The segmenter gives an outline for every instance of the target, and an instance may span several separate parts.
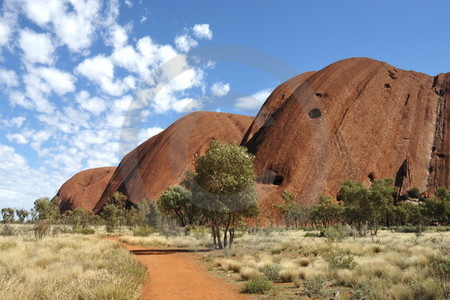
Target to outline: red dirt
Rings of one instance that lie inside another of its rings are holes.
[[[169,250],[153,249],[121,243],[119,243],[129,251],[144,250],[136,256],[138,260],[147,267],[148,279],[142,289],[140,300],[174,300],[178,299],[187,300],[211,300],[226,300],[253,299],[246,295],[240,294],[236,288],[227,284],[207,271],[205,267],[197,262],[195,256],[191,253],[187,252],[173,252]],[[118,241],[118,237],[110,237],[106,239]]]

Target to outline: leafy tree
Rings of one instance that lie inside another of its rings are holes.
[[[343,209],[335,199],[328,197],[323,196],[319,198],[319,203],[312,207],[311,218],[316,222],[318,222],[325,226],[331,225],[332,223],[337,221],[341,219]]]
[[[198,217],[200,211],[198,207],[192,203],[192,193],[187,189],[181,186],[169,186],[167,190],[161,194],[159,200],[160,206],[163,212],[173,217],[178,219],[179,224],[183,227],[194,224],[196,217]]]
[[[417,188],[410,188],[412,189],[408,190],[406,194],[407,194],[409,198],[419,199],[421,197],[420,190]]]
[[[284,218],[286,227],[289,227],[290,223],[290,217],[296,203],[295,200],[295,196],[294,194],[287,191],[288,190],[283,190],[282,195],[284,202],[283,204],[275,204],[274,207],[279,210],[279,211],[283,217]]]
[[[374,234],[376,234],[378,229],[379,224],[381,221],[382,217],[387,217],[389,209],[394,203],[394,196],[396,192],[396,189],[393,185],[395,180],[391,178],[386,178],[384,179],[374,180],[369,190],[368,200],[364,208],[368,210],[367,214],[368,218],[369,226],[374,229]]]
[[[126,217],[125,219],[127,201],[127,197],[119,192],[115,192],[104,207],[103,207],[102,211],[100,215],[104,219],[106,226],[107,232],[112,232],[120,225],[124,224]]]
[[[448,206],[446,202],[446,200],[437,198],[429,198],[424,201],[423,206],[423,211],[426,218],[430,223],[437,222],[442,224],[448,221]]]
[[[13,223],[14,221],[15,213],[14,209],[10,208],[2,208],[1,211],[2,219],[4,220],[1,222],[6,223]]]
[[[360,182],[354,181],[344,181],[338,193],[338,198],[344,201],[344,217],[347,222],[351,224],[355,224],[357,229],[361,235],[362,232],[362,227],[369,218],[368,212],[365,208],[368,201],[369,194],[369,190]]]
[[[34,210],[36,214],[36,218],[39,220],[48,220],[55,221],[60,217],[59,202],[60,202],[59,198],[56,197],[51,200],[48,198],[43,198],[37,199],[34,203]]]
[[[204,214],[208,219],[212,230],[214,243],[220,248],[227,247],[231,247],[234,239],[234,230],[238,223],[242,221],[242,218],[256,216],[259,212],[257,205],[257,200],[256,193],[254,189],[254,181],[256,177],[253,164],[254,156],[249,153],[246,148],[235,144],[225,144],[213,140],[204,156],[198,157],[195,162],[195,169],[196,173],[194,178],[197,185],[192,188],[194,202],[204,210]],[[223,241],[222,235],[221,231],[223,231]]]
[[[24,223],[25,219],[29,216],[30,213],[27,210],[23,209],[17,209],[16,212],[16,214],[19,220],[19,223]]]
[[[65,212],[64,216],[65,220],[66,223],[71,225],[75,228],[79,228],[83,229],[94,222],[94,214],[92,211],[86,210],[82,208],[75,208],[73,211],[69,210]]]
[[[163,217],[158,206],[158,204],[156,200],[150,199],[145,199],[138,203],[138,209],[140,216],[141,214],[142,221],[144,226],[149,226],[155,229],[157,229],[161,228],[162,223],[162,219]]]

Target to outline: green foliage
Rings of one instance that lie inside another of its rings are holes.
[[[142,217],[143,225],[145,226],[149,226],[157,230],[161,228],[163,220],[163,217],[160,211],[157,201],[152,199],[145,199],[138,203],[138,209],[139,213]]]
[[[199,208],[192,203],[192,193],[187,189],[181,186],[169,186],[167,190],[159,196],[159,200],[160,206],[163,212],[170,216],[177,219],[181,227],[194,224],[196,219],[199,215]]]
[[[325,259],[324,260],[328,262],[330,268],[334,270],[341,269],[347,269],[351,270],[352,269],[356,266],[356,262],[354,262],[354,258],[351,254],[346,254],[342,249],[334,248],[329,248],[331,249],[327,249],[321,256]]]
[[[281,269],[280,265],[276,264],[270,264],[272,265],[265,266],[262,270],[262,272],[269,280],[274,281],[278,280]]]
[[[312,207],[311,216],[312,220],[316,223],[320,223],[323,225],[327,226],[341,219],[343,211],[343,207],[339,205],[339,203],[334,199],[330,197],[321,196],[319,199],[319,203]]]
[[[248,153],[247,148],[233,144],[226,144],[212,141],[210,147],[204,155],[197,158],[195,162],[195,174],[193,178],[197,184],[191,188],[194,203],[201,208],[205,217],[207,217],[211,225],[214,244],[221,248],[232,245],[234,237],[234,231],[237,225],[242,222],[242,218],[256,216],[259,212],[257,205],[257,197],[254,188],[254,181],[256,177],[254,170],[253,162],[254,156]],[[220,232],[223,227],[223,245],[222,243],[222,236]]]
[[[321,276],[316,276],[315,278],[309,279],[305,281],[305,292],[308,297],[316,298],[329,296],[327,295],[329,294],[325,287],[328,285],[327,279]]]
[[[14,217],[15,213],[14,209],[10,208],[3,208],[1,209],[2,221],[4,223],[13,223],[14,221]]]
[[[134,236],[141,236],[145,237],[150,235],[155,232],[155,231],[153,227],[145,226],[144,227],[140,227],[134,230],[133,231]]]
[[[423,206],[423,211],[427,220],[431,223],[434,222],[438,222],[442,224],[446,222],[448,219],[450,211],[449,210],[449,201],[441,198],[436,199],[434,198],[429,198],[424,201]]]
[[[242,291],[243,293],[256,294],[264,294],[273,288],[271,281],[266,277],[264,276],[259,276],[251,278],[249,281],[245,282],[247,283],[243,286]]]
[[[442,283],[450,283],[450,258],[448,257],[435,256],[430,259],[429,266],[430,271],[431,275],[437,279]]]
[[[367,283],[363,283],[355,288],[354,287],[353,294],[349,299],[350,300],[375,300],[377,299],[375,291],[371,285]]]
[[[101,216],[105,221],[106,226],[106,230],[108,233],[112,233],[118,227],[121,222],[123,218],[123,212],[118,208],[112,204],[108,204],[103,207],[101,214]]]
[[[304,213],[301,208],[299,204],[295,200],[295,195],[283,189],[282,196],[284,203],[282,204],[274,205],[275,208],[279,210],[285,221],[286,227],[291,227],[289,226],[293,225],[297,228],[299,224],[304,218]]]
[[[43,198],[37,199],[34,203],[34,209],[37,214],[37,216],[36,216],[38,220],[48,220],[55,221],[60,217],[59,202],[60,202],[59,198],[56,197],[51,200],[48,198]]]
[[[339,225],[337,226],[330,227],[324,228],[321,232],[321,234],[326,237],[329,241],[334,242],[340,242],[350,236],[350,233],[348,228],[344,226]]]
[[[370,188],[365,187],[362,182],[350,181],[345,181],[342,185],[338,193],[338,198],[342,199],[345,205],[344,216],[347,222],[355,224],[359,232],[362,233],[362,225],[366,223],[376,232],[380,222],[381,218],[385,217],[394,201],[395,187],[393,187],[394,180],[389,178],[384,179],[374,180]]]
[[[27,210],[23,209],[17,209],[16,212],[16,214],[18,218],[19,223],[24,223],[25,219],[29,216],[29,212]]]
[[[91,211],[86,210],[82,208],[77,208],[73,210],[74,211],[69,210],[65,212],[63,216],[64,218],[65,223],[73,226],[73,229],[81,228],[82,229],[86,228],[88,225],[93,223],[94,221],[94,213]]]
[[[420,190],[417,188],[412,188],[405,193],[407,194],[409,198],[419,199],[421,196]]]

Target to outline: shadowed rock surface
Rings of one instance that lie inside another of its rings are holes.
[[[224,142],[240,142],[253,120],[253,117],[226,113],[204,112],[194,112],[178,120],[161,133],[151,138],[132,151],[123,158],[100,199],[94,209],[96,213],[104,206],[114,192],[118,191],[126,195],[131,202],[136,203],[145,198],[157,198],[168,186],[180,183],[184,176],[185,170],[193,168],[193,162],[195,157],[204,153],[208,147],[211,140],[216,140]]]
[[[293,192],[302,205],[314,204],[322,194],[335,196],[343,180],[351,179],[368,182],[372,179],[392,177],[402,193],[413,186],[432,194],[438,186],[449,186],[449,168],[448,161],[449,149],[448,124],[450,108],[447,104],[450,81],[450,74],[441,74],[435,77],[411,71],[400,70],[386,63],[366,58],[353,58],[337,62],[313,74],[303,81],[289,97],[277,105],[276,112],[272,110],[272,117],[265,122],[256,133],[246,135],[252,138],[244,144],[257,156],[255,162],[258,175],[258,188],[261,193],[261,203],[263,210],[270,211],[274,204],[282,201],[280,196],[283,189]],[[255,121],[265,117],[257,115]],[[260,114],[267,111],[262,107]]]
[[[63,212],[67,210],[72,210],[78,207],[88,210],[92,210],[97,203],[111,178],[116,168],[114,167],[101,167],[103,168],[87,169],[76,174],[63,184],[59,190],[56,196],[61,199],[60,206],[60,210]]]

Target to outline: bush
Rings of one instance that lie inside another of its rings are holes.
[[[252,278],[243,286],[242,290],[243,293],[258,294],[265,294],[265,293],[273,288],[271,281],[266,277],[264,276],[260,276]]]
[[[87,235],[94,234],[96,233],[95,229],[89,227],[81,228],[77,227],[72,230],[72,233],[77,233]],[[60,232],[62,232],[61,230]]]
[[[344,253],[341,249],[337,249],[333,248],[326,252],[322,255],[323,259],[328,262],[330,268],[335,270],[340,269],[349,269],[349,270],[353,269],[356,264],[352,255],[348,255]]]
[[[328,291],[325,288],[327,284],[327,280],[323,277],[322,276],[318,276],[313,278],[305,281],[305,293],[306,293],[308,297],[316,298],[321,297],[325,297],[328,295]]]
[[[430,259],[429,267],[430,269],[430,273],[442,283],[450,282],[450,258],[446,258],[438,256],[435,256]]]
[[[348,299],[351,300],[375,300],[376,296],[375,292],[373,288],[370,284],[364,283],[363,283],[353,290],[353,295]]]
[[[134,230],[133,233],[134,236],[141,236],[145,237],[150,235],[156,231],[151,227],[147,226],[144,227],[141,227],[137,229]]]
[[[324,236],[329,240],[333,242],[340,242],[344,240],[346,238],[350,236],[350,233],[347,227],[343,226],[334,226],[336,227],[332,227],[324,228],[321,233],[321,236]]]
[[[281,270],[281,267],[280,266],[276,264],[272,264],[272,265],[265,266],[262,270],[262,272],[269,280],[274,281],[279,279],[279,275]]]

